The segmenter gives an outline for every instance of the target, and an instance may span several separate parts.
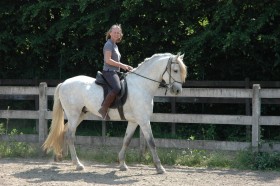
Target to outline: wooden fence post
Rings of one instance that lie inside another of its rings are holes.
[[[176,113],[176,97],[172,97],[170,101],[171,101],[171,108],[172,114]],[[174,137],[176,134],[176,123],[172,122],[171,125],[171,133]]]
[[[104,146],[106,143],[106,121],[102,120],[102,142]]]
[[[261,107],[260,90],[260,84],[254,84],[253,87],[252,104],[252,147],[253,151],[258,151],[259,144],[260,138],[260,129],[259,122]]]
[[[47,134],[47,119],[45,117],[47,109],[47,93],[46,95],[47,84],[45,82],[41,82],[39,86],[39,142],[41,145],[44,141]]]
[[[251,102],[250,98],[246,98],[245,101],[245,113],[247,116],[251,116],[251,111],[250,102]],[[246,125],[246,139],[250,139],[252,135],[252,130],[250,126],[248,125]],[[249,78],[245,78],[245,89],[249,89],[250,87],[250,82]]]
[[[39,97],[36,95],[34,95],[35,105],[35,109],[38,110],[39,110]],[[39,121],[37,118],[36,123],[36,132],[39,133]]]

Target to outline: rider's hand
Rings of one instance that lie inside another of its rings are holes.
[[[123,64],[122,63],[121,68],[127,71],[129,71],[133,70],[133,67],[132,67],[128,65]]]
[[[128,65],[127,66],[127,71],[129,71],[133,70],[133,67]]]

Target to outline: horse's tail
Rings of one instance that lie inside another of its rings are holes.
[[[49,134],[43,145],[42,146],[44,151],[45,149],[48,153],[52,148],[56,155],[61,155],[62,151],[63,144],[64,140],[64,114],[63,110],[59,97],[59,89],[61,85],[61,83],[56,87],[54,97],[53,113],[52,114],[52,121]]]

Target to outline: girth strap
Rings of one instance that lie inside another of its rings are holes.
[[[126,120],[125,116],[124,115],[123,106],[119,106],[121,107],[118,107],[118,110],[121,120]]]

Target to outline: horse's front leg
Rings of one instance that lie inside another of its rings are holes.
[[[120,168],[121,171],[125,171],[129,169],[128,168],[125,162],[125,152],[127,148],[131,141],[133,135],[138,125],[137,123],[132,122],[128,122],[128,124],[125,135],[123,142],[123,145],[121,150],[118,155],[119,160]]]
[[[159,158],[157,153],[154,139],[151,128],[150,122],[148,122],[141,125],[140,126],[146,140],[149,148],[151,152],[153,158],[154,164],[156,168],[158,174],[162,174],[166,172],[164,168],[161,164],[161,162]]]

